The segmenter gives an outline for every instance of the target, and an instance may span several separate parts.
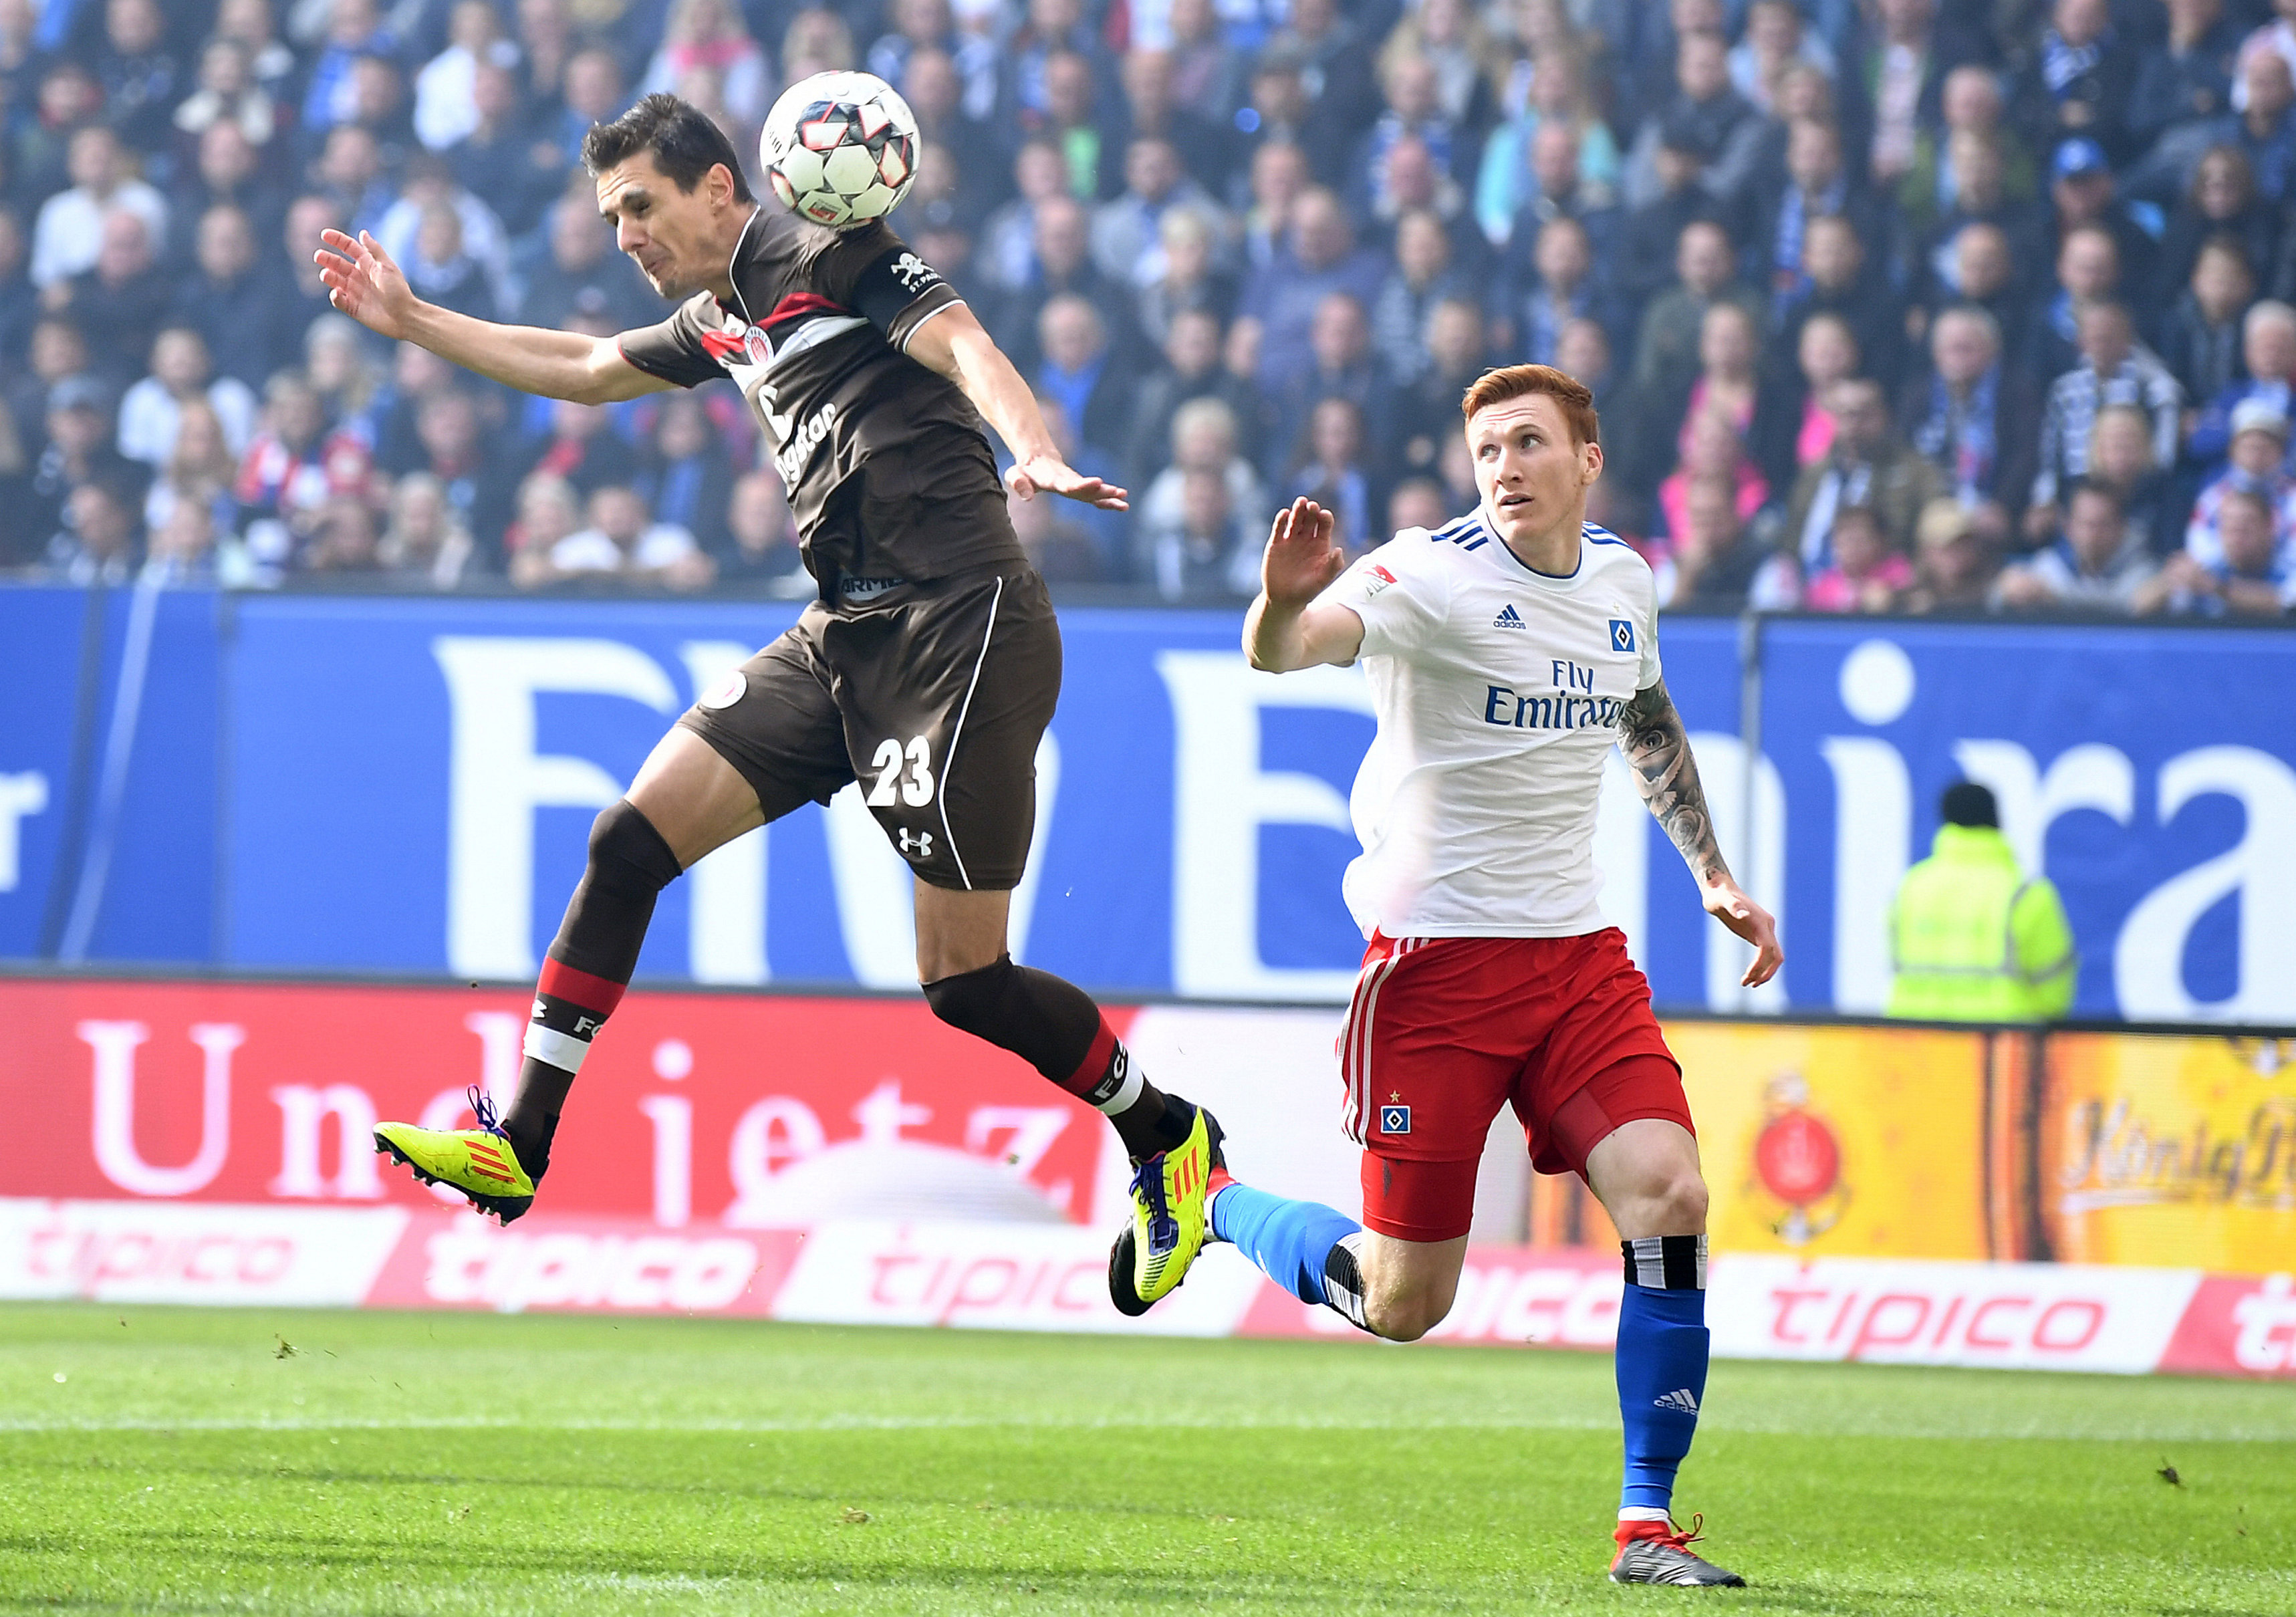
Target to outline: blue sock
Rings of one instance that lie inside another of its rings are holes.
[[[1324,1284],[1327,1262],[1338,1243],[1363,1227],[1356,1221],[1323,1204],[1283,1198],[1236,1183],[1220,1189],[1211,1202],[1210,1226],[1215,1237],[1233,1244],[1274,1280],[1304,1301],[1313,1304],[1328,1302]]]
[[[1669,1510],[1677,1468],[1690,1449],[1706,1388],[1710,1336],[1705,1323],[1705,1236],[1664,1236],[1622,1242],[1627,1275],[1618,1326],[1615,1367],[1624,1431],[1625,1463],[1620,1510],[1645,1514]]]

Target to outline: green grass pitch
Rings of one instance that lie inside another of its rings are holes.
[[[711,1321],[17,1306],[0,1310],[0,1611],[332,1613],[1575,1613],[1711,1607],[1780,1613],[2289,1613],[2296,1611],[2296,1386],[1718,1363],[1681,1503],[1707,1514],[1714,1556],[1753,1580],[1746,1592],[1615,1588],[1602,1580],[1619,1458],[1607,1358],[1506,1350],[852,1330]]]

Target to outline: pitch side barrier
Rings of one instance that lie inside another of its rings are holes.
[[[581,866],[587,827],[678,710],[796,615],[791,601],[390,596],[12,587],[0,599],[0,959],[488,981],[530,976]],[[1965,774],[1992,784],[2021,858],[2062,891],[2081,956],[2079,1014],[2152,1022],[2296,1023],[2296,635],[2275,628],[1852,620],[1668,618],[1661,648],[1734,869],[1782,918],[1790,959],[1775,985],[1741,991],[1742,947],[1704,919],[1687,876],[1614,766],[1596,834],[1605,903],[1664,1002],[1729,1014],[1879,1010],[1888,984],[1887,905],[1904,868],[1927,850],[1943,785]],[[1037,765],[1041,809],[1029,879],[1015,896],[1017,953],[1105,994],[1275,1003],[1343,1001],[1361,946],[1337,894],[1353,846],[1346,797],[1372,724],[1356,669],[1255,674],[1238,652],[1236,612],[1078,606],[1066,612],[1067,686]],[[905,871],[853,789],[716,853],[665,894],[641,970],[692,984],[906,989],[913,969]]]
[[[0,977],[0,1102],[17,1122],[0,1167],[0,1296],[149,1301],[613,1310],[1027,1329],[1357,1337],[1222,1251],[1144,1322],[1121,1321],[1104,1298],[1106,1235],[1126,1215],[1127,1164],[1099,1118],[1002,1053],[943,1027],[915,997],[649,988],[629,997],[586,1069],[540,1210],[505,1230],[387,1170],[369,1147],[378,1119],[461,1122],[469,1086],[504,1096],[514,1083],[526,986],[181,980],[86,973]],[[1664,1018],[1686,1072],[1711,1187],[1717,1350],[1739,1355],[2139,1372],[2296,1375],[2296,1030],[2009,1029],[1685,1014]],[[1273,1189],[1352,1206],[1357,1156],[1339,1133],[1332,1050],[1339,1008],[1161,1001],[1109,1012],[1138,1058],[1219,1111],[1239,1172]],[[1574,1180],[1531,1178],[1517,1134],[1500,1126],[1485,1156],[1465,1281],[1436,1342],[1605,1348],[1614,1329],[1620,1273],[1612,1235]]]

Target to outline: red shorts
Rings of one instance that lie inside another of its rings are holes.
[[[1365,959],[1339,1047],[1348,1135],[1363,1145],[1364,1223],[1377,1233],[1406,1241],[1441,1242],[1469,1233],[1476,1171],[1492,1121],[1502,1104],[1511,1104],[1524,1128],[1535,1170],[1544,1174],[1584,1173],[1588,1151],[1627,1120],[1656,1117],[1693,1129],[1679,1069],[1652,1013],[1648,984],[1628,954],[1621,932],[1611,929],[1568,938],[1389,939],[1375,935]]]

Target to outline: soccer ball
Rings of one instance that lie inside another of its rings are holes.
[[[838,230],[861,225],[888,215],[913,185],[920,141],[914,115],[902,96],[882,79],[861,71],[836,70],[815,74],[791,86],[775,101],[760,135],[760,161],[775,193],[783,204],[810,221]]]

